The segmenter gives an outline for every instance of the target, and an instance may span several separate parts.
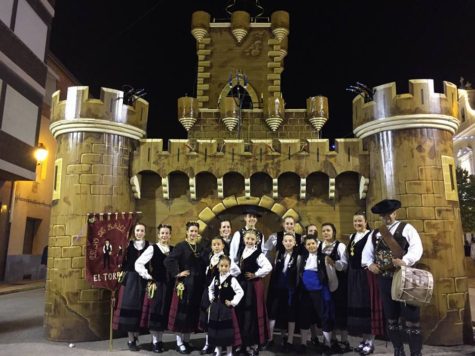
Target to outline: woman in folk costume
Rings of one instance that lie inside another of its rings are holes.
[[[205,263],[207,263],[206,272],[206,280],[205,285],[209,286],[213,278],[220,276],[218,266],[220,260],[224,255],[225,243],[221,236],[216,236],[211,241],[211,251],[204,256]],[[199,328],[204,331],[208,330],[208,324],[210,301],[207,287],[203,292],[201,303],[201,310]],[[208,343],[208,335],[206,335],[206,341],[204,346],[200,353],[203,355],[212,353],[215,345]],[[240,273],[239,267],[232,261],[229,268],[232,276],[237,277]]]
[[[353,224],[355,231],[350,237],[348,252],[348,293],[347,326],[348,330],[351,335],[362,335],[363,339],[354,350],[364,355],[368,355],[374,352],[374,343],[375,335],[384,335],[382,308],[382,304],[379,296],[379,292],[375,276],[362,265],[362,253],[365,245],[371,234],[367,223],[365,211],[357,211],[353,217]]]
[[[145,304],[148,302],[148,308],[144,307],[144,314],[142,319],[145,320],[152,336],[152,351],[156,353],[160,353],[164,352],[163,343],[163,333],[166,329],[168,325],[168,319],[169,309],[173,287],[173,282],[164,265],[164,260],[169,254],[172,248],[169,244],[172,229],[170,225],[160,224],[158,227],[158,243],[148,247],[135,263],[135,268],[141,277],[155,283],[156,289],[150,301],[147,297]]]
[[[267,307],[269,315],[270,335],[272,341],[274,327],[276,326],[282,330],[284,336],[286,327],[288,331],[288,336],[287,341],[283,341],[282,348],[284,352],[291,352],[293,349],[293,340],[295,328],[297,297],[296,293],[297,275],[297,260],[299,247],[296,246],[296,238],[293,233],[289,232],[283,234],[282,242],[284,250],[277,250],[275,262],[268,290]]]
[[[258,219],[262,215],[253,207],[246,207],[243,213],[244,217],[245,227],[242,228],[236,231],[233,236],[230,244],[230,248],[229,255],[233,261],[237,264],[239,264],[241,257],[243,251],[246,245],[244,239],[245,232],[249,230],[253,230],[256,236],[257,241],[256,246],[259,251],[260,252],[264,251],[264,236],[261,231],[257,230],[256,226]]]
[[[391,293],[391,287],[394,273],[397,267],[406,266],[412,266],[419,261],[423,253],[422,241],[416,229],[409,223],[401,222],[396,219],[398,210],[401,206],[401,202],[393,199],[385,199],[375,204],[371,209],[372,213],[380,215],[382,223],[379,229],[375,229],[365,245],[362,255],[362,264],[368,267],[371,272],[376,275],[383,305],[384,315],[386,319],[388,336],[394,347],[394,356],[405,356],[404,340],[408,340],[411,356],[422,356],[422,337],[420,323],[420,308],[406,303],[392,300]],[[400,249],[401,257],[396,256],[396,249]]]
[[[125,275],[119,293],[117,308],[114,313],[113,324],[113,328],[128,332],[128,348],[132,351],[139,351],[138,339],[141,315],[145,291],[146,282],[135,270],[135,262],[146,249],[149,245],[148,241],[145,241],[145,225],[141,223],[137,223],[134,228],[134,239],[130,241],[125,254],[121,269]]]
[[[328,281],[328,285],[331,292],[331,301],[330,305],[331,313],[334,319],[334,329],[339,331],[341,335],[341,340],[342,348],[337,340],[334,332],[331,346],[334,352],[347,352],[351,350],[348,340],[347,323],[347,273],[348,261],[346,251],[346,245],[336,239],[336,227],[331,223],[322,223],[322,234],[323,242],[318,246],[319,261]]]
[[[230,246],[232,239],[232,231],[231,222],[228,220],[223,220],[220,222],[219,235],[223,240],[225,244],[224,251],[225,255],[229,257],[230,251]]]
[[[189,342],[191,333],[197,331],[200,311],[200,304],[205,282],[205,268],[201,254],[201,247],[197,242],[199,226],[197,222],[190,221],[186,223],[186,237],[185,241],[178,243],[165,260],[164,263],[168,271],[172,277],[176,278],[175,286],[172,295],[168,325],[168,329],[176,333],[177,351],[182,354],[187,354],[192,351],[192,347]]]
[[[226,356],[232,356],[232,347],[241,345],[241,340],[239,326],[234,308],[238,305],[244,295],[244,292],[237,280],[230,272],[232,263],[230,258],[223,255],[220,259],[218,264],[219,272],[212,280],[208,288],[208,298],[211,302],[209,316],[208,336],[210,344],[216,345],[214,356],[220,356],[223,348],[226,348]]]
[[[240,257],[240,264],[241,274],[239,278],[240,285],[244,291],[245,295],[238,306],[237,311],[243,347],[242,351],[246,348],[248,355],[258,355],[258,346],[266,343],[269,338],[269,327],[265,302],[265,293],[262,278],[272,271],[272,265],[256,245],[258,240],[256,232],[252,230],[249,230],[244,233],[245,246]]]

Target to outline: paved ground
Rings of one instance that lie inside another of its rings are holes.
[[[71,347],[66,343],[48,341],[44,338],[43,327],[44,282],[30,284],[0,285],[0,355],[11,355],[15,356],[32,355],[111,355],[133,355],[126,349],[126,338],[113,340],[112,351],[109,351],[109,340],[103,341],[78,343]],[[463,345],[452,347],[442,347],[424,346],[423,355],[470,355],[475,356],[475,346],[469,345]],[[392,347],[384,341],[376,340],[376,355],[392,355]],[[144,348],[136,355],[150,354],[150,335],[144,335],[139,338]],[[169,334],[165,337],[167,350],[174,348],[173,335]],[[192,340],[198,347],[203,345],[203,334],[197,334]],[[475,306],[475,282],[471,287],[471,296],[472,306]],[[267,351],[261,352],[262,356],[278,355],[279,354]],[[174,351],[167,351],[162,355],[180,355]],[[359,340],[354,338],[350,339],[351,345],[356,345]],[[358,354],[352,352],[344,355],[355,356]],[[194,351],[191,355],[199,355],[199,351]],[[307,354],[318,354],[313,351]],[[5,293],[8,287],[9,292]]]

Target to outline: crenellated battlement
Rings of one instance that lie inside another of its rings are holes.
[[[464,137],[468,135],[473,135],[473,127],[475,123],[475,107],[474,102],[475,94],[475,90],[469,90],[459,89],[458,92],[459,110],[459,114],[460,126],[457,133],[458,138]]]
[[[143,139],[134,155],[132,170],[132,176],[144,171],[152,171],[164,177],[174,171],[182,171],[192,178],[201,172],[207,171],[218,177],[223,177],[227,172],[236,171],[247,177],[257,172],[266,172],[274,178],[285,172],[297,172],[304,177],[314,172],[322,172],[333,178],[342,172],[351,171],[368,177],[368,152],[363,149],[361,139],[337,139],[335,151],[330,150],[329,139],[309,139],[305,140],[293,139],[254,139],[247,143],[243,139],[205,140],[172,139],[168,141],[168,150],[163,150],[163,139]]]
[[[136,100],[132,106],[124,104],[124,91],[107,88],[101,88],[100,99],[89,98],[89,87],[85,86],[77,86],[75,87],[69,87],[66,100],[60,100],[60,91],[56,91],[52,96],[51,115],[51,130],[55,137],[63,133],[78,131],[103,132],[114,133],[137,139],[144,137],[147,124],[149,103],[141,98]]]
[[[423,127],[433,127],[448,130],[454,133],[458,126],[458,106],[457,87],[452,83],[444,81],[444,93],[435,93],[433,80],[427,79],[409,80],[409,93],[397,94],[396,83],[392,82],[375,87],[373,101],[365,103],[363,97],[359,95],[353,99],[353,124],[355,136],[363,138],[381,131]]]

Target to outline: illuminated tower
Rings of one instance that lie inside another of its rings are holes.
[[[85,281],[85,261],[87,222],[87,212],[128,212],[134,209],[133,195],[129,183],[129,158],[139,139],[145,136],[148,112],[148,103],[140,99],[131,106],[124,105],[123,92],[102,87],[100,99],[90,99],[88,87],[69,87],[66,100],[60,101],[60,91],[53,94],[51,112],[51,130],[57,141],[57,158],[55,164],[55,173],[51,222],[49,238],[45,309],[45,323],[47,338],[57,341],[83,341],[107,338],[108,334],[110,297],[110,293],[103,289],[94,289]]]
[[[397,95],[395,82],[375,87],[374,100],[366,103],[360,95],[353,100],[353,118],[354,132],[357,137],[362,139],[370,154],[369,188],[367,195],[367,205],[368,209],[381,199],[392,198],[402,201],[402,208],[398,210],[398,218],[412,224],[419,231],[424,247],[424,253],[421,261],[434,275],[436,284],[432,301],[430,305],[422,309],[422,319],[425,342],[434,345],[454,345],[463,343],[464,327],[471,327],[463,321],[470,313],[468,302],[467,280],[463,263],[463,245],[453,153],[453,136],[459,124],[457,89],[455,85],[444,81],[444,94],[434,93],[433,80],[409,80],[409,93]],[[376,227],[380,225],[379,217],[372,215],[369,220],[371,226]]]

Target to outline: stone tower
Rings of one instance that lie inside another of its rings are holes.
[[[148,112],[148,103],[140,99],[131,106],[124,105],[124,92],[102,88],[100,99],[90,99],[88,87],[69,87],[66,100],[60,101],[60,92],[53,94],[51,112],[51,130],[58,143],[56,156],[52,214],[50,227],[46,286],[45,319],[46,332],[48,339],[58,341],[83,341],[108,338],[110,293],[103,289],[92,289],[85,279],[85,254],[86,248],[87,212],[114,212],[133,211],[134,207],[133,195],[129,183],[129,160],[138,140],[145,136]]]
[[[363,140],[370,156],[369,185],[366,204],[368,209],[383,198],[393,198],[402,201],[402,207],[398,212],[398,218],[412,224],[420,232],[424,248],[424,253],[421,262],[433,273],[436,285],[432,302],[428,307],[422,308],[422,319],[426,344],[454,345],[463,343],[464,320],[470,313],[468,301],[467,280],[464,270],[463,259],[463,245],[452,142],[454,133],[459,125],[457,88],[453,83],[444,82],[444,94],[434,93],[433,80],[409,80],[409,94],[397,94],[395,82],[376,87],[373,101],[365,103],[360,95],[353,100],[353,122],[355,135]],[[371,226],[376,227],[380,225],[379,217],[374,215],[369,218]],[[465,323],[467,329],[471,324]]]

